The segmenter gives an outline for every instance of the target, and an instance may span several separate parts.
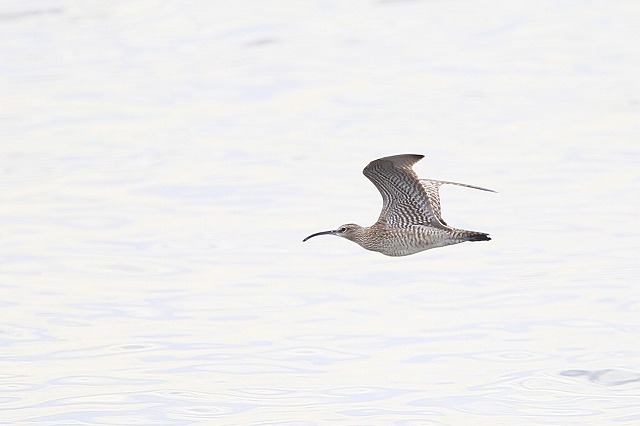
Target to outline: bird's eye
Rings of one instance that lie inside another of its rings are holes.
[[[341,227],[340,229],[339,227],[339,232],[343,233],[346,232],[347,228],[345,227]]]

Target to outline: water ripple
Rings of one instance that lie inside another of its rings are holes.
[[[329,365],[341,361],[349,361],[368,357],[351,353],[334,351],[317,347],[298,347],[280,350],[264,352],[259,355],[259,357],[273,360],[297,362],[307,362],[318,365]]]
[[[345,403],[362,402],[380,400],[391,398],[411,392],[403,389],[398,389],[378,387],[366,387],[360,386],[358,387],[349,387],[335,388],[326,390],[321,394],[333,397],[340,398]]]
[[[567,370],[560,372],[561,375],[569,377],[583,377],[592,382],[609,386],[616,386],[625,385],[633,383],[640,383],[640,372],[628,370],[614,369],[605,369],[603,370],[592,371],[586,370]]]

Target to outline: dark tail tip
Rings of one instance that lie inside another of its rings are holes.
[[[475,234],[471,234],[468,238],[468,241],[487,241],[491,240],[489,234],[483,233],[473,233]]]

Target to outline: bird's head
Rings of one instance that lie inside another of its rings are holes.
[[[334,235],[342,237],[352,241],[355,241],[358,236],[363,228],[359,225],[355,224],[344,224],[334,230],[318,232],[310,235],[303,240],[304,242],[313,237],[321,235]]]

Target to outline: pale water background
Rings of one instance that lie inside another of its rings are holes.
[[[640,425],[640,199],[640,5],[635,1],[103,1],[5,0],[0,6],[0,223],[0,420],[1,424],[282,425]],[[459,245],[391,259],[330,236],[300,243],[304,236],[348,222],[372,224],[380,211],[380,196],[360,171],[372,159],[400,152],[427,155],[415,168],[421,176],[464,182],[497,189],[498,195],[449,186],[442,189],[444,218],[452,225],[492,233],[492,242]]]

